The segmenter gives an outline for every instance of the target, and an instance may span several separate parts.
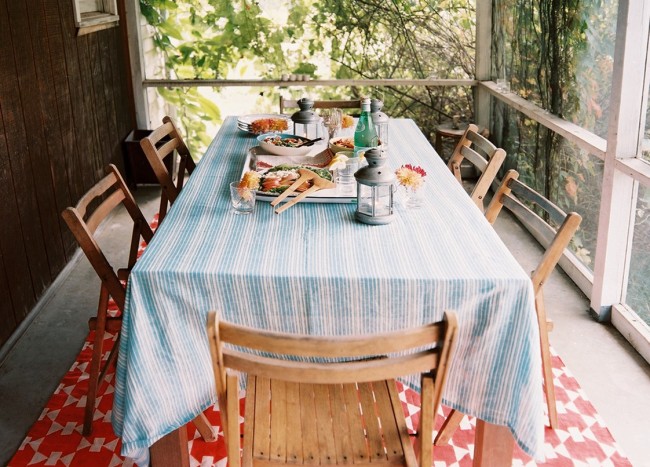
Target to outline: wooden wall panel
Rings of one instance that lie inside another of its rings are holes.
[[[18,323],[14,317],[12,303],[10,299],[0,301],[0,343],[5,341],[10,337],[12,329],[15,329]],[[10,297],[9,282],[7,277],[6,268],[2,254],[0,250],[0,297]]]
[[[29,304],[34,296],[30,287],[31,279],[22,241],[22,237],[18,236],[18,240],[14,245],[11,239],[17,236],[15,223],[6,221],[18,217],[15,201],[4,126],[4,117],[0,123],[0,199],[4,200],[0,205],[0,218],[7,227],[0,236],[0,298],[0,342],[4,342],[9,336],[12,330],[16,328],[19,322],[14,315],[15,304]],[[11,290],[8,278],[8,268],[11,264],[12,272],[20,282],[29,284],[19,290]],[[8,26],[2,19],[5,15],[4,4],[0,1],[0,40],[4,39],[2,32]],[[9,70],[0,67],[0,95],[2,95],[2,87],[3,79]],[[5,57],[0,49],[0,63],[5,63]],[[3,117],[3,103],[0,99],[0,117]],[[3,251],[8,252],[7,263],[4,258]]]
[[[114,30],[112,30],[98,38],[97,45],[99,49],[99,54],[104,59],[100,62],[100,66],[102,81],[102,94],[100,97],[104,101],[107,117],[107,123],[103,130],[108,137],[106,139],[108,143],[108,154],[113,155],[114,142],[119,139],[117,128],[117,120],[115,100],[112,97],[116,91],[115,87],[112,82],[112,65],[110,59],[110,44],[115,37]]]
[[[65,164],[65,152],[57,106],[56,90],[54,80],[45,14],[44,2],[32,0],[28,3],[35,3],[34,7],[29,9],[29,18],[36,77],[39,89],[40,113],[36,130],[40,127],[44,141],[43,151],[38,154],[37,169],[33,172],[37,180],[47,179],[49,174],[52,183],[43,188],[46,197],[50,202],[46,206],[41,202],[44,235],[52,240],[48,244],[48,257],[51,274],[50,280],[54,279],[66,263],[65,249],[63,248],[62,231],[66,231],[64,222],[59,213],[72,204],[68,186]]]
[[[76,243],[59,215],[66,206],[74,204],[104,173],[104,167],[112,161],[122,166],[122,141],[134,127],[129,76],[127,75],[123,26],[76,37],[72,0],[0,0],[0,201],[0,217],[3,225],[0,237],[0,347],[21,323],[76,249]]]
[[[116,134],[117,138],[113,140],[113,146],[111,152],[112,156],[111,161],[117,165],[124,173],[124,161],[122,155],[123,147],[121,143],[128,135],[132,129],[129,123],[129,114],[131,110],[128,105],[128,99],[118,100],[112,100],[112,104],[114,108],[116,123]],[[109,66],[105,73],[110,84],[113,95],[125,95],[130,97],[129,86],[122,78],[128,74],[125,64],[126,58],[123,53],[123,51],[113,47],[108,47],[108,59],[105,63]],[[111,43],[117,43],[124,39],[118,28],[110,30],[114,34],[111,39]]]
[[[49,61],[51,66],[54,89],[54,99],[58,118],[62,149],[58,155],[56,166],[65,172],[59,176],[65,177],[69,201],[68,205],[79,199],[83,193],[82,174],[78,163],[79,153],[75,137],[73,111],[66,62],[65,47],[58,0],[44,0],[43,7],[46,26],[47,41],[49,48]],[[74,239],[68,228],[62,227],[62,239],[66,256],[69,260],[75,249]]]
[[[6,149],[5,154],[0,154],[0,200],[0,214],[2,219],[7,221],[0,236],[0,244],[5,264],[11,268],[5,275],[13,281],[8,286],[12,303],[12,313],[16,322],[20,322],[36,299],[32,282],[31,269],[41,267],[47,271],[44,248],[40,242],[32,251],[29,241],[36,238],[31,227],[23,230],[22,220],[28,217],[29,206],[35,206],[36,202],[33,192],[33,180],[25,175],[25,158],[23,154],[27,143],[20,97],[18,93],[18,73],[15,65],[13,40],[11,36],[7,0],[0,0],[0,88],[0,102],[2,106],[2,115],[5,144],[0,147]]]
[[[14,58],[18,75],[18,89],[22,105],[24,123],[27,141],[27,147],[22,152],[22,183],[17,183],[18,187],[27,186],[33,196],[19,197],[20,214],[23,228],[29,235],[26,242],[29,247],[28,252],[34,251],[30,264],[36,266],[31,268],[33,286],[36,294],[40,295],[51,282],[53,270],[49,261],[57,262],[61,246],[56,207],[53,202],[54,188],[48,165],[45,133],[43,128],[41,96],[36,71],[37,60],[34,60],[30,34],[29,15],[33,14],[27,7],[26,2],[7,2],[12,36],[14,40]]]
[[[69,89],[73,111],[73,129],[75,137],[76,153],[73,154],[77,167],[78,178],[72,181],[80,193],[84,193],[93,183],[95,177],[91,162],[95,159],[95,153],[100,150],[95,145],[96,138],[92,108],[89,74],[85,66],[87,62],[79,51],[79,40],[75,35],[76,29],[72,2],[65,0],[58,0],[62,29]],[[67,160],[73,155],[68,154]]]

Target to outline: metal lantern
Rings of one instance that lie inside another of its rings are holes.
[[[367,224],[378,225],[390,223],[394,219],[393,206],[393,198],[395,187],[395,174],[385,166],[386,155],[376,148],[366,150],[365,155],[368,165],[358,170],[354,175],[357,182],[357,206],[355,214],[355,218],[359,221]]]
[[[313,111],[314,101],[308,98],[302,98],[297,102],[300,110],[294,113],[291,118],[294,125],[294,134],[311,139],[318,138],[320,136],[321,121],[321,117]]]
[[[389,117],[380,110],[383,108],[383,101],[376,99],[371,99],[371,115],[376,131],[380,143],[379,147],[384,155],[387,155],[388,151],[388,129]]]

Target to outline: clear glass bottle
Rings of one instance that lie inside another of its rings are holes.
[[[363,98],[361,102],[361,113],[354,134],[354,157],[359,157],[360,152],[365,153],[366,150],[378,146],[378,138],[376,130],[371,117],[371,110],[370,106],[371,102],[369,98]]]

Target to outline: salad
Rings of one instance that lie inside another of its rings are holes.
[[[298,170],[302,168],[309,169],[323,178],[328,180],[332,180],[332,175],[330,171],[326,169],[318,168],[311,166],[282,164],[270,168],[261,174],[259,190],[263,192],[280,194],[292,185],[300,176]],[[307,181],[295,190],[301,192],[306,190],[312,186],[312,181]]]
[[[296,147],[300,145],[300,144],[304,142],[302,139],[295,137],[287,137],[283,138],[277,135],[275,136],[271,136],[264,138],[264,142],[277,146],[286,147]]]

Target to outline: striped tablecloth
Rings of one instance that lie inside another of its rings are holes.
[[[369,226],[354,221],[354,205],[301,203],[277,216],[268,203],[258,202],[254,215],[238,216],[231,213],[228,183],[240,178],[247,150],[256,144],[255,138],[238,130],[235,117],[228,117],[130,277],[119,354],[113,416],[114,431],[123,438],[122,454],[133,458],[168,433],[188,422],[216,400],[205,328],[208,310],[219,310],[226,319],[246,325],[276,330],[327,335],[385,332],[441,319],[444,309],[456,309],[461,327],[443,403],[494,424],[508,425],[521,449],[533,456],[542,456],[544,423],[539,343],[531,281],[411,120],[391,120],[389,165],[394,169],[404,163],[419,164],[429,173],[422,188],[425,199],[422,209],[408,211],[398,206],[396,219],[386,226]]]

